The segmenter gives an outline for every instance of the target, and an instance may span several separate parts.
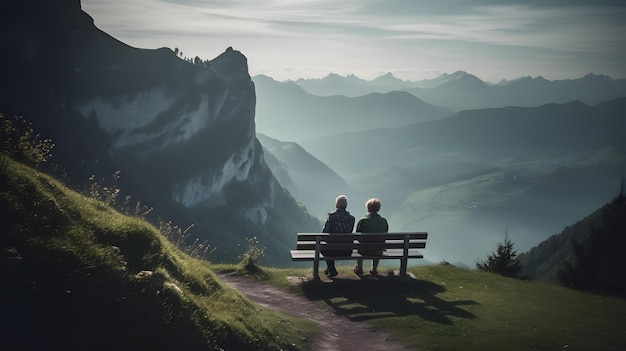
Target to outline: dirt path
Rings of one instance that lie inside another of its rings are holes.
[[[218,276],[223,282],[240,291],[251,300],[267,308],[295,317],[305,318],[315,322],[319,325],[322,331],[322,336],[314,344],[314,350],[327,351],[351,351],[356,349],[377,351],[402,350],[413,350],[403,345],[389,339],[389,335],[376,329],[371,325],[365,322],[354,322],[343,316],[334,313],[332,309],[322,305],[318,302],[308,300],[305,296],[288,292],[267,284],[251,281],[246,278],[223,274]]]

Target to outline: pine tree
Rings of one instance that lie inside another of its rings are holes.
[[[508,228],[506,230],[504,243],[497,243],[497,251],[489,256],[486,262],[477,262],[476,267],[478,270],[495,273],[508,277],[517,277],[521,270],[522,266],[517,257],[517,250],[513,249],[514,244],[508,236]]]

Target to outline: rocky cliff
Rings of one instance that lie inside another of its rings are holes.
[[[234,261],[246,248],[248,238],[256,237],[266,249],[266,259],[275,264],[288,262],[288,248],[294,245],[296,231],[319,231],[319,222],[298,205],[278,183],[265,163],[262,149],[255,136],[255,87],[248,73],[246,56],[232,48],[210,61],[191,63],[180,58],[169,48],[150,50],[130,47],[98,29],[89,15],[82,11],[79,1],[11,1],[2,3],[0,44],[3,58],[0,105],[5,114],[19,114],[32,121],[35,127],[57,144],[52,161],[63,167],[76,184],[86,181],[91,174],[102,180],[120,170],[119,187],[135,201],[140,201],[155,208],[155,214],[184,228],[193,224],[189,240],[197,239],[210,245],[212,254],[207,258],[218,261]]]

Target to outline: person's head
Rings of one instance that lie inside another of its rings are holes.
[[[367,213],[368,212],[372,213],[376,213],[380,210],[381,206],[381,201],[377,198],[372,198],[367,201],[365,206],[366,206]]]
[[[341,209],[345,209],[347,206],[347,197],[344,195],[338,195],[336,199],[336,208]]]

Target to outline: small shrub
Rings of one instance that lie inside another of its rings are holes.
[[[51,139],[43,139],[40,133],[35,132],[31,122],[27,121],[22,116],[15,116],[12,118],[7,118],[0,111],[0,154],[3,156],[8,156],[13,158],[18,161],[23,162],[36,167],[41,163],[47,161],[51,156],[51,152],[55,145],[53,144]]]
[[[239,264],[243,267],[243,269],[251,273],[259,271],[258,260],[263,256],[265,248],[260,245],[256,237],[251,238],[247,238],[248,245],[248,249],[240,256],[240,260]]]
[[[89,179],[88,192],[89,196],[97,200],[101,201],[107,205],[112,206],[118,205],[117,200],[121,193],[120,188],[116,185],[121,176],[121,171],[118,170],[113,174],[111,184],[109,185],[105,185],[105,180],[103,177],[100,181],[96,181],[94,174]],[[125,202],[129,202],[129,197],[125,197]]]

